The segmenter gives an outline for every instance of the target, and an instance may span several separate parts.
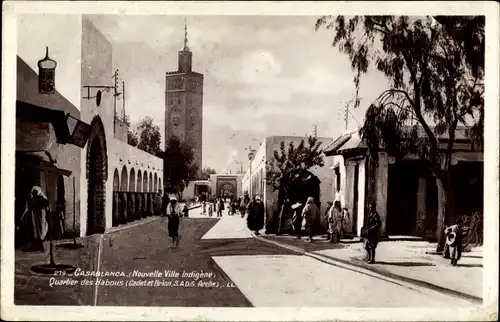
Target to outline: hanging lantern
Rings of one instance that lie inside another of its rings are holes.
[[[56,61],[49,58],[48,53],[48,47],[46,47],[46,56],[42,60],[38,61],[39,73],[39,92],[43,94],[49,94],[54,93],[55,89],[55,69],[57,65]]]

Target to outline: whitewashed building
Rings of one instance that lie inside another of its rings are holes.
[[[86,15],[19,15],[18,27],[17,109],[28,109],[50,116],[28,120],[18,113],[17,122],[16,154],[38,159],[35,163],[16,164],[16,217],[21,210],[29,191],[33,185],[39,185],[51,201],[51,211],[58,205],[62,205],[66,211],[65,228],[68,235],[84,236],[104,232],[115,226],[137,219],[152,210],[152,195],[162,187],[163,169],[163,160],[127,144],[127,129],[122,120],[120,110],[115,109],[113,86],[113,46]],[[56,66],[49,78],[39,77],[39,65],[48,50],[49,60],[56,62]],[[52,76],[49,82],[54,89],[48,92],[40,90]],[[61,174],[51,179],[50,172],[56,167]],[[71,143],[77,139],[84,143],[83,148]],[[75,131],[76,122],[81,124],[80,131]],[[101,98],[98,105],[96,98],[99,89]],[[37,128],[41,130],[28,132],[23,130]],[[52,115],[63,115],[64,120]],[[43,156],[49,151],[50,158]],[[42,169],[39,164],[48,164]],[[102,86],[110,88],[107,92]]]

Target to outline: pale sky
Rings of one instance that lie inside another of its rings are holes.
[[[333,31],[314,31],[316,16],[124,16],[102,15],[91,16],[91,20],[113,45],[113,67],[119,69],[121,78],[126,82],[126,110],[135,124],[146,116],[151,116],[160,127],[164,141],[164,110],[165,72],[177,70],[177,53],[183,45],[185,17],[188,25],[188,45],[193,53],[193,70],[204,74],[203,165],[215,168],[218,172],[235,171],[240,168],[239,162],[243,162],[244,169],[248,162],[246,149],[250,146],[257,148],[264,137],[274,135],[304,135],[311,132],[316,123],[318,136],[338,136],[345,128],[343,112],[345,102],[352,98],[354,87],[352,80],[353,76],[347,56],[332,47]],[[387,87],[385,78],[375,71],[362,80],[362,107],[352,112],[360,123],[367,105]],[[350,116],[349,129],[358,124]]]

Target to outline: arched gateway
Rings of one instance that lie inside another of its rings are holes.
[[[104,232],[106,227],[105,210],[105,183],[107,179],[107,150],[106,145],[105,130],[100,117],[96,115],[91,123],[92,129],[88,142],[87,153],[87,165],[86,174],[88,182],[87,209],[87,235],[90,235]]]

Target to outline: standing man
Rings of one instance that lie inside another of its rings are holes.
[[[179,232],[180,220],[181,210],[177,202],[176,197],[172,197],[169,202],[166,209],[166,214],[168,218],[168,232],[169,236],[172,240],[172,248],[176,248],[178,246],[180,238]]]
[[[260,196],[255,196],[253,201],[250,204],[249,209],[249,213],[247,219],[247,227],[257,235],[260,235],[259,231],[264,228],[264,205],[261,200]]]

